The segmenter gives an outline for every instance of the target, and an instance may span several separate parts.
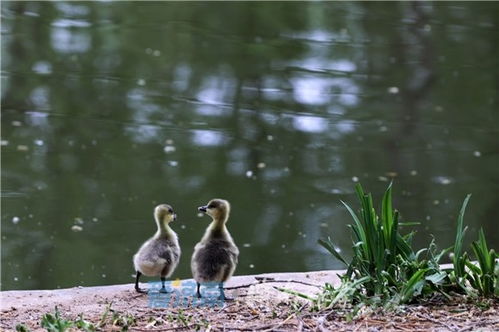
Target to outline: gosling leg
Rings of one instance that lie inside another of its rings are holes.
[[[168,293],[165,287],[165,285],[166,277],[161,277],[162,288],[158,291],[161,293]]]
[[[196,294],[197,298],[201,298],[200,288],[200,284],[201,283],[197,282],[197,290]]]
[[[138,293],[146,293],[148,292],[144,290],[139,287],[139,279],[142,274],[141,272],[137,271],[136,272],[135,289]]]
[[[231,301],[235,300],[233,298],[229,298],[225,296],[223,287],[223,283],[221,283],[223,282],[219,283],[219,289],[220,293],[219,300],[226,301]]]

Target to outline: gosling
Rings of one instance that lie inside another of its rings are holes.
[[[158,230],[151,238],[144,242],[138,251],[133,257],[133,261],[136,272],[135,290],[140,293],[147,293],[139,287],[139,279],[142,274],[149,276],[160,276],[162,285],[160,292],[166,293],[165,284],[166,278],[170,276],[178,265],[181,252],[178,240],[177,234],[170,228],[169,223],[176,220],[176,215],[170,205],[162,204],[156,207],[154,211],[154,215]]]
[[[212,218],[212,221],[206,230],[200,242],[195,246],[191,261],[191,269],[195,280],[197,284],[197,297],[201,298],[200,287],[201,283],[214,282],[218,283],[220,294],[219,300],[231,300],[225,297],[223,287],[223,283],[231,277],[236,267],[238,260],[239,251],[226,227],[226,223],[228,219],[230,210],[230,205],[228,201],[220,199],[213,199],[205,206],[198,207],[198,210],[204,212]]]

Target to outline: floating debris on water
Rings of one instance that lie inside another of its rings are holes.
[[[12,126],[18,127],[22,126],[22,123],[19,121],[15,120],[11,122]]]
[[[199,212],[198,214],[197,212],[197,217],[202,217],[205,215],[201,212]]]
[[[395,86],[390,87],[388,89],[388,93],[393,94],[398,94],[399,92],[399,88]]]
[[[255,266],[254,264],[249,264],[249,268],[253,269]]]
[[[353,176],[352,179],[353,182],[358,182],[359,180],[360,179],[356,176]]]
[[[438,200],[434,200],[433,203],[435,205],[439,205],[440,203],[440,201]]]
[[[388,178],[384,176],[379,176],[378,179],[380,181],[387,182],[388,180]]]
[[[252,246],[251,245],[250,243],[244,243],[243,246],[244,247],[248,248]]]
[[[72,231],[75,232],[79,232],[83,230],[83,228],[82,227],[77,225],[73,225],[71,228]]]
[[[173,167],[179,166],[178,165],[178,161],[168,161],[168,164]]]
[[[93,217],[92,220],[93,222],[97,222],[98,220],[98,218],[97,217]]]
[[[251,178],[253,175],[253,171],[249,170],[247,171],[246,171],[245,175],[247,176],[245,177]]]
[[[12,218],[12,222],[13,224],[17,224],[20,220],[20,218],[16,216]]]
[[[266,164],[262,162],[261,162],[257,164],[257,168],[262,169],[266,167]]]
[[[84,223],[84,220],[82,218],[78,217],[77,217],[75,218],[74,219],[75,223],[81,225],[85,224]]]
[[[285,249],[283,248],[286,248],[286,244],[282,244],[281,247],[281,248]]]
[[[176,151],[176,150],[175,146],[168,145],[164,147],[164,152],[167,153],[171,153]]]
[[[419,173],[415,170],[412,170],[410,173],[411,176],[415,176]]]
[[[431,216],[427,215],[426,218],[426,220],[429,220],[427,221],[431,220]]]
[[[386,126],[380,126],[379,129],[380,132],[384,132],[388,131],[388,127]]]
[[[9,143],[7,140],[0,140],[0,146],[7,146]]]
[[[152,54],[153,56],[157,56],[157,57],[161,55],[161,51],[157,50],[154,50]]]
[[[166,145],[173,145],[174,143],[175,142],[171,139],[167,139],[165,142]]]
[[[18,151],[28,151],[29,149],[30,148],[26,145],[18,145],[17,148]]]
[[[433,178],[433,181],[436,183],[444,185],[447,185],[453,182],[453,181],[450,177],[442,176],[438,176]]]
[[[137,81],[137,85],[141,86],[145,86],[146,85],[146,81],[143,79],[138,79]]]
[[[398,176],[398,173],[393,171],[388,171],[390,172],[386,172],[385,175],[389,177],[393,178]]]
[[[182,229],[186,229],[186,225],[184,224],[183,224],[179,227]]]
[[[325,223],[322,223],[321,222],[320,227],[324,227],[325,228],[329,226]]]
[[[267,140],[269,141],[273,141],[274,137],[271,135],[267,135]]]
[[[481,156],[481,152],[479,151],[474,151],[473,154],[475,157],[480,157]]]
[[[38,146],[42,146],[44,145],[44,141],[40,139],[36,139],[35,141],[34,139],[34,144]]]
[[[106,274],[102,274],[102,276],[101,274],[102,278],[106,278]]]

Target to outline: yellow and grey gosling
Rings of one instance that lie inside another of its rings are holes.
[[[231,277],[236,267],[238,260],[239,251],[226,227],[226,223],[228,219],[230,210],[230,205],[228,201],[220,199],[213,199],[205,206],[198,207],[198,210],[204,212],[212,218],[212,221],[206,230],[200,242],[195,246],[191,261],[191,266],[193,277],[197,283],[197,297],[201,298],[200,289],[200,283],[211,283],[215,282],[219,284],[220,295],[220,299],[227,300],[224,293],[223,287],[223,283]]]
[[[176,220],[176,215],[170,205],[162,204],[156,207],[154,211],[154,215],[158,229],[154,236],[144,242],[138,251],[133,257],[133,261],[136,272],[135,291],[142,293],[147,292],[139,288],[139,279],[142,274],[149,276],[161,276],[162,288],[159,292],[166,292],[165,287],[165,281],[174,271],[178,264],[181,252],[178,240],[177,234],[170,228],[169,223]]]

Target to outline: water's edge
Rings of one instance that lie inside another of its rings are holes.
[[[1,291],[0,294],[1,300],[0,311],[5,312],[3,311],[30,309],[46,307],[49,311],[56,305],[70,305],[84,300],[91,301],[92,298],[97,295],[101,298],[111,300],[117,296],[123,296],[125,292],[137,294],[137,296],[142,296],[134,291],[134,284],[128,284],[87,287],[76,287],[63,289],[49,290],[23,290]],[[263,285],[277,286],[311,294],[316,293],[319,287],[323,285],[327,282],[334,285],[338,285],[340,281],[338,276],[345,272],[345,270],[326,270],[322,271],[303,272],[283,273],[267,273],[263,274],[235,276],[230,279],[225,285],[228,294],[237,293],[238,290],[245,289],[259,285]],[[180,282],[190,281],[193,279],[185,279]]]

